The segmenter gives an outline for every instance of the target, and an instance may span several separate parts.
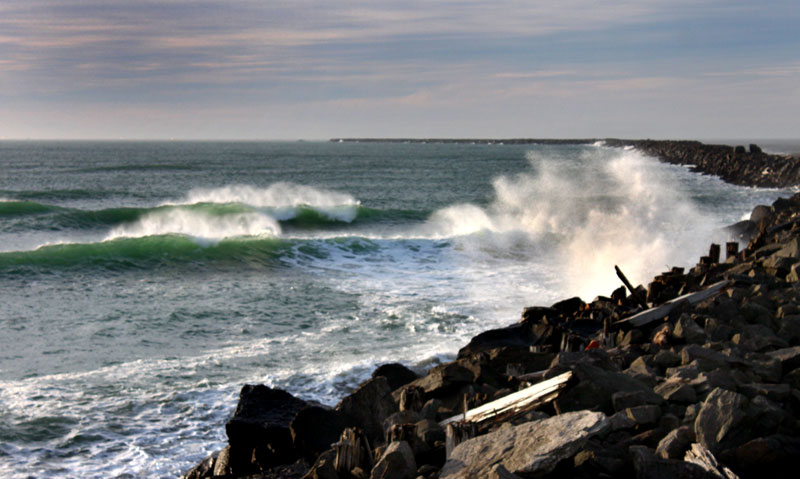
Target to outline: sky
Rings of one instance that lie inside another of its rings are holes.
[[[452,1],[356,0],[352,1],[192,0],[1,0],[0,5],[0,139],[324,139],[337,137],[648,138],[800,138],[800,3],[796,0],[666,0]]]

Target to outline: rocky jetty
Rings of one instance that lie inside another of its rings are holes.
[[[691,165],[693,171],[718,176],[729,183],[746,186],[773,187],[786,187],[800,184],[800,158],[782,155],[767,154],[757,145],[751,144],[746,148],[742,146],[710,145],[695,141],[639,140],[604,139],[607,146],[631,146],[647,154],[672,164]]]
[[[478,334],[458,352],[457,360],[431,368],[422,378],[400,364],[381,365],[362,385],[332,408],[298,399],[287,392],[258,385],[244,385],[236,410],[226,425],[228,445],[187,472],[184,478],[408,479],[427,478],[673,478],[797,477],[792,462],[800,450],[800,194],[755,207],[749,219],[731,227],[737,242],[712,246],[692,269],[672,268],[645,285],[632,286],[619,269],[620,288],[587,302],[575,296],[548,306],[526,307],[517,323]],[[632,146],[671,163],[687,164],[735,183],[774,186],[797,184],[797,160],[766,155],[752,144],[748,150],[686,142],[606,140],[612,146]]]
[[[623,287],[587,303],[575,297],[550,305],[525,308],[518,323],[479,334],[460,350],[457,360],[434,367],[422,378],[399,364],[381,366],[370,379],[332,408],[309,403],[288,393],[263,386],[244,386],[235,412],[226,427],[230,444],[186,473],[185,478],[302,478],[315,479],[440,478],[611,477],[649,478],[672,477],[725,478],[757,476],[796,477],[793,462],[800,449],[800,194],[755,208],[744,229],[753,233],[742,252],[736,242],[726,245],[724,259],[717,244],[689,272],[677,267],[654,278],[648,285]]]
[[[503,144],[580,145],[601,142],[608,146],[617,147],[631,147],[671,164],[690,165],[693,171],[705,174],[715,175],[730,183],[745,186],[774,187],[787,187],[800,184],[800,158],[792,156],[765,153],[758,145],[750,144],[747,148],[743,145],[735,146],[707,144],[696,141],[654,140],[637,140],[608,138],[574,139],[546,139],[524,138],[498,139],[443,139],[431,138],[427,139],[393,138],[343,138],[329,140],[333,142],[358,142],[369,143],[380,142],[403,143],[453,143],[476,144]]]

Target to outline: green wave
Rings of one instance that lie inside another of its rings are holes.
[[[43,204],[31,201],[0,201],[0,217],[21,216],[42,214],[62,210],[62,208],[55,206]]]
[[[223,240],[214,244],[204,245],[184,235],[161,235],[139,238],[124,238],[94,243],[74,243],[42,246],[34,250],[0,253],[0,271],[15,272],[32,269],[47,272],[59,269],[81,268],[115,270],[142,269],[150,269],[162,266],[219,263],[230,263],[255,265],[275,264],[276,260],[291,253],[293,242],[274,238],[250,238]]]
[[[47,230],[54,229],[94,229],[100,227],[110,227],[137,221],[146,215],[164,213],[173,210],[197,212],[214,217],[246,213],[260,212],[279,218],[282,225],[297,229],[323,229],[348,225],[371,223],[394,223],[424,220],[430,212],[407,210],[381,210],[358,206],[343,206],[329,209],[317,208],[310,206],[300,206],[288,208],[258,208],[239,203],[201,203],[182,205],[165,205],[153,207],[122,207],[97,210],[85,210],[61,207],[30,201],[8,201],[0,203],[0,216],[14,216],[21,217],[38,215],[37,224],[30,224],[30,228]],[[354,217],[350,218],[353,214],[348,208],[355,208]]]

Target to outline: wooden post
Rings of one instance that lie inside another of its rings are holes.
[[[726,245],[726,259],[727,259],[738,254],[739,248],[739,243],[737,242],[727,242]]]
[[[342,473],[348,473],[357,466],[366,471],[372,469],[372,452],[368,441],[363,431],[357,428],[348,428],[343,431],[339,442],[332,445],[336,453],[334,464],[336,471]]]
[[[413,411],[417,412],[421,410],[424,404],[424,389],[417,386],[406,386],[401,392],[399,403],[399,409],[401,412],[408,411]]]
[[[451,422],[446,425],[446,458],[449,458],[453,450],[459,444],[476,436],[477,432],[477,425],[473,422]]]
[[[718,244],[711,244],[709,252],[709,256],[711,259],[712,264],[718,264],[720,259],[720,245]]]
[[[647,309],[648,307],[647,303],[642,299],[628,280],[627,278],[617,265],[615,265],[615,269],[616,273],[619,278],[628,289],[632,295],[643,308]]]

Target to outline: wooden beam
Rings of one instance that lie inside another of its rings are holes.
[[[553,378],[546,380],[522,390],[511,394],[473,409],[444,420],[439,423],[443,428],[450,423],[459,421],[479,423],[497,416],[509,413],[514,414],[528,410],[542,403],[555,399],[560,391],[565,387],[572,374],[571,370]]]
[[[619,320],[614,324],[619,324],[628,323],[635,327],[639,327],[668,316],[681,302],[687,301],[691,304],[696,304],[712,297],[730,284],[729,280],[724,280],[710,286],[704,290],[697,292],[689,293],[673,299],[661,305],[638,313],[630,317]]]

